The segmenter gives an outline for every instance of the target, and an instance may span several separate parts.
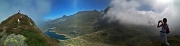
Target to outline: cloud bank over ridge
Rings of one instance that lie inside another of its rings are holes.
[[[177,13],[179,12],[178,8],[180,8],[180,7],[177,7],[179,6],[175,4],[180,3],[180,1],[174,0],[112,0],[110,6],[111,7],[105,16],[102,17],[108,17],[110,18],[109,21],[110,22],[118,20],[121,23],[131,24],[140,25],[157,25],[157,23],[158,21],[164,19],[162,18],[167,18],[168,20],[168,24],[172,26],[169,27],[171,28],[175,27],[179,22],[177,21],[180,20],[180,19],[178,19],[179,14]]]

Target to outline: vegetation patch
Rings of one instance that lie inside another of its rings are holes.
[[[26,38],[22,35],[18,35],[12,34],[8,36],[3,42],[4,46],[12,46],[10,45],[19,46],[27,46],[27,45],[24,41]]]
[[[39,37],[41,36],[31,30],[23,29],[22,30],[21,34],[25,36],[27,39],[24,41],[26,42],[28,46],[47,46],[47,42],[45,41],[46,40],[41,37]]]

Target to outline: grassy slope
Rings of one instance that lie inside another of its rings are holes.
[[[137,30],[139,29],[135,30],[129,29],[124,29],[124,31],[123,32],[114,30],[115,31],[111,30],[101,31],[96,31],[98,32],[88,34],[81,36],[71,39],[67,40],[61,42],[61,44],[64,44],[66,46],[75,45],[79,46],[78,45],[82,46],[86,45],[91,46],[159,46],[161,45],[158,38],[159,38],[158,36],[154,35],[146,34],[142,34],[145,32],[139,33],[142,32]],[[180,44],[179,45],[180,41],[180,36],[170,36],[169,35],[168,40],[171,45],[172,46],[179,46]]]
[[[131,45],[129,46],[133,45],[137,45],[137,46],[145,44],[151,41],[149,40],[145,40],[150,38],[145,35],[141,35],[143,34],[142,31],[138,31],[138,28],[137,30],[135,29],[131,29],[119,27],[120,28],[110,28],[102,29],[94,33],[88,34],[81,36],[78,38],[67,40],[68,41],[63,41],[64,44],[71,43],[74,45],[79,45],[77,44],[73,44],[72,41],[76,42],[75,41],[75,40],[84,41],[88,41],[86,42],[80,42],[79,46],[80,45],[83,44],[87,44],[87,45],[89,44],[94,45],[98,45],[96,46],[101,45],[99,46],[108,45],[114,45],[116,46],[121,45],[125,46],[126,45]],[[82,39],[84,40],[81,40]]]
[[[180,36],[168,36],[168,41],[170,45],[171,46],[180,46],[179,42],[180,44]],[[161,44],[160,40],[157,40],[151,43],[146,44],[146,46],[161,46]]]
[[[25,41],[28,45],[33,46],[58,46],[57,42],[55,40],[48,37],[43,34],[43,32],[41,32],[35,24],[31,19],[31,17],[30,19],[27,15],[21,14],[14,14],[14,15],[10,17],[1,23],[0,28],[1,30],[4,26],[8,27],[5,29],[7,34],[12,34],[13,33],[17,34],[21,34],[25,36],[27,39]],[[17,23],[18,18],[20,20],[20,24],[19,25],[22,26],[18,28],[18,22]],[[17,29],[12,29],[15,28]]]

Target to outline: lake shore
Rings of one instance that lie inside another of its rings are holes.
[[[54,31],[48,30],[50,31],[47,30],[43,32],[46,36],[50,37],[47,33],[46,35],[46,32],[52,32],[59,36],[64,36],[65,40],[66,39],[72,38],[70,37],[69,36],[65,34],[61,34],[57,33]],[[65,41],[60,39],[55,38],[52,39],[56,39],[60,41]],[[52,38],[53,37],[51,37],[51,38]]]

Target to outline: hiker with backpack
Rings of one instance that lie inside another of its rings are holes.
[[[167,40],[167,34],[170,32],[169,29],[167,22],[167,19],[166,18],[162,18],[164,19],[159,21],[158,22],[157,28],[161,27],[160,35],[160,39],[162,46],[167,45],[165,46],[169,46],[170,45]],[[161,25],[158,24],[162,23],[161,24]]]

